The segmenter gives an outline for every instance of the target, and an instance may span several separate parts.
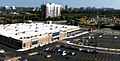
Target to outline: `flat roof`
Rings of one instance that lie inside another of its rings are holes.
[[[0,25],[0,34],[6,36],[7,37],[11,37],[15,39],[22,40],[31,39],[31,38],[40,36],[47,35],[47,34],[61,31],[67,31],[67,29],[74,29],[79,27],[67,25],[52,24],[37,23],[18,23],[16,24],[10,24],[2,25],[4,24]]]

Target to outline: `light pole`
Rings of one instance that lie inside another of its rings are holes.
[[[96,55],[97,53],[96,54],[96,49],[94,45],[94,56],[95,54],[94,60],[97,61]]]
[[[118,37],[116,36],[115,36],[114,39],[115,42]]]
[[[114,39],[115,42],[118,37],[116,36],[115,36]],[[116,55],[116,50],[115,53]]]
[[[94,53],[95,57],[94,60],[97,61],[96,54],[97,54],[95,46],[96,47],[97,47],[97,43],[98,42],[94,41]]]

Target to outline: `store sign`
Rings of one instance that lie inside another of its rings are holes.
[[[56,36],[60,35],[60,32],[56,32],[52,34],[53,37]]]
[[[38,39],[32,39],[32,45],[38,44],[37,43]]]

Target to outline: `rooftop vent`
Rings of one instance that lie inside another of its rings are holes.
[[[37,35],[34,36],[37,37]]]
[[[33,37],[32,35],[31,38]]]
[[[26,31],[22,32],[22,33],[26,33],[24,32]]]
[[[22,37],[19,38],[22,39]]]
[[[54,27],[57,28],[57,27],[58,26]]]
[[[17,33],[14,35],[19,35]]]
[[[35,28],[38,29],[38,27]]]
[[[36,29],[35,32],[38,32]]]
[[[52,24],[51,27],[53,26]]]
[[[26,39],[26,37],[22,38],[25,39]]]
[[[58,30],[61,31],[63,30]]]
[[[7,27],[2,28],[5,29]]]
[[[64,27],[65,26],[61,27],[64,28]]]
[[[49,29],[52,30],[52,28]]]
[[[42,36],[42,34],[38,35],[41,36]]]
[[[27,37],[28,40],[30,37]]]

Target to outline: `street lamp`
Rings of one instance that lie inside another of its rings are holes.
[[[115,36],[114,39],[115,40],[119,37]],[[115,53],[116,53],[116,52],[115,51]]]
[[[114,41],[119,37],[115,36],[113,41]]]
[[[94,45],[94,56],[95,54],[94,60],[97,61],[96,53],[97,55],[96,50],[95,46]]]
[[[96,51],[96,48],[95,47],[97,47],[97,43],[98,42],[94,41],[94,51],[95,56],[94,60],[97,61],[96,53],[97,55]]]
[[[112,46],[113,48],[113,45],[114,41],[118,38],[116,35],[113,39]]]

